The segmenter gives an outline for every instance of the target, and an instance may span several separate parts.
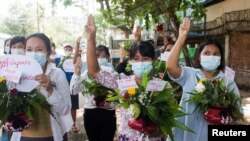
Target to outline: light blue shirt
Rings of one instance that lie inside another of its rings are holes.
[[[197,76],[199,79],[204,78],[205,78],[205,74],[199,69],[192,68],[188,67],[184,67],[180,68],[182,69],[181,75],[179,78],[175,79],[169,74],[170,78],[174,81],[181,85],[183,89],[183,93],[181,99],[180,104],[183,109],[188,115],[178,118],[179,121],[183,123],[194,131],[195,133],[181,130],[183,129],[175,128],[173,129],[174,139],[176,141],[207,141],[208,139],[208,124],[206,120],[204,119],[203,114],[199,113],[199,111],[194,109],[197,107],[193,103],[189,103],[185,101],[191,96],[189,93],[190,92],[194,90],[195,90],[195,86],[197,83]],[[229,90],[234,90],[235,94],[239,95],[240,96],[239,90],[235,82],[229,79],[227,79],[222,71],[220,71],[218,75],[212,79],[214,79],[223,78],[228,86]]]

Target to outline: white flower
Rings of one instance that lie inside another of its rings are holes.
[[[195,88],[197,92],[198,91],[200,93],[204,92],[205,91],[205,87],[202,83],[198,83]]]

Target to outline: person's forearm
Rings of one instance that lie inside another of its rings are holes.
[[[89,76],[90,74],[92,78],[93,77],[95,78],[97,74],[98,74],[100,70],[97,59],[96,55],[95,38],[94,36],[93,39],[88,40],[87,43],[87,64]]]
[[[176,42],[174,46],[171,51],[170,55],[169,56],[169,60],[171,60],[168,64],[168,66],[169,68],[179,66],[179,57],[181,50],[183,47],[185,43],[186,37],[179,37]]]

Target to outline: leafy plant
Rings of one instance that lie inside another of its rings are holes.
[[[35,89],[28,93],[24,92],[20,92],[16,89],[14,88],[9,90],[8,85],[7,87],[7,82],[4,78],[0,77],[0,121],[1,119],[0,125],[2,125],[8,122],[9,118],[21,113],[27,115],[30,120],[33,120],[34,116],[38,113],[40,117],[41,115],[41,119],[45,119],[43,117],[42,110],[44,110],[51,114],[51,106],[47,101],[45,97],[36,89]]]
[[[140,85],[138,85],[138,88],[131,88],[126,91],[127,92],[122,95],[118,94],[120,93],[115,93],[114,95],[107,98],[108,101],[119,101],[121,106],[127,109],[129,109],[128,108],[132,110],[134,119],[142,118],[143,119],[148,119],[158,126],[162,133],[166,136],[169,136],[173,141],[173,136],[172,129],[173,127],[177,127],[183,129],[183,130],[192,131],[192,130],[180,122],[175,119],[178,117],[187,115],[181,109],[179,105],[174,96],[174,90],[173,88],[165,87],[163,91],[146,91],[149,81],[152,77],[153,76],[147,73],[144,73],[142,77],[142,81]]]
[[[240,110],[241,108],[241,104],[240,97],[235,94],[233,89],[230,92],[225,84],[224,79],[209,80],[205,78],[199,80],[194,91],[189,93],[192,95],[187,101],[196,104],[199,111],[199,112],[204,113],[211,107],[222,107],[228,111],[234,122],[241,120],[244,120],[243,115]]]

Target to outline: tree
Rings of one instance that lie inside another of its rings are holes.
[[[151,23],[158,23],[159,19],[159,15],[163,15],[165,21],[171,23],[171,27],[172,31],[177,38],[178,34],[178,31],[180,23],[180,18],[177,16],[179,12],[183,12],[184,16],[188,8],[192,9],[191,17],[195,20],[201,19],[205,14],[205,10],[200,0],[95,0],[100,3],[101,7],[101,11],[104,18],[107,22],[125,32],[126,38],[131,33],[134,25],[134,21],[137,19],[145,19],[145,25],[147,30]],[[188,53],[186,48],[184,48],[184,54],[186,58],[188,65],[192,65],[189,57],[188,59]],[[71,5],[75,2],[72,0],[59,0],[64,2],[65,5]],[[54,2],[57,0],[53,0]]]
[[[13,35],[19,35],[26,36],[37,31],[36,26],[36,13],[30,11],[36,11],[36,8],[33,3],[27,3],[25,4],[19,1],[16,1],[10,5],[9,10],[9,16],[3,19],[2,23],[1,21],[0,31],[6,33]]]

